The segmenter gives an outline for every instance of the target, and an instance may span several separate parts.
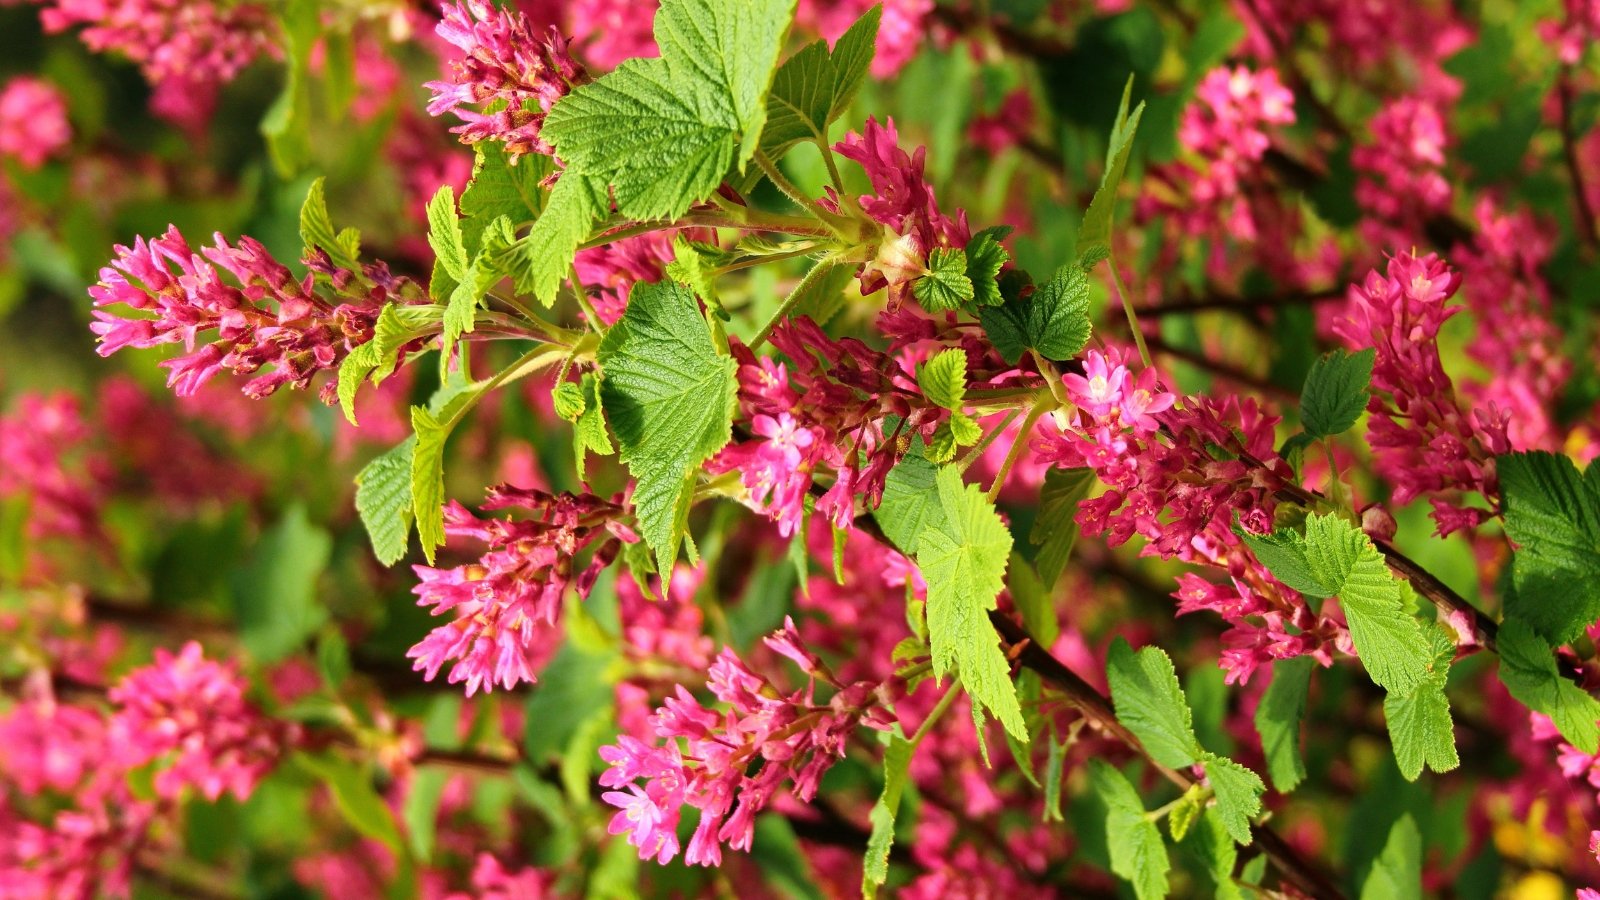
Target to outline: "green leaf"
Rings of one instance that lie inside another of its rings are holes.
[[[413,517],[411,486],[412,457],[415,440],[414,435],[368,463],[356,477],[355,506],[368,534],[376,557],[385,565],[391,565],[403,558],[407,550],[410,527]]]
[[[1385,717],[1398,768],[1406,780],[1416,780],[1425,766],[1436,772],[1450,771],[1459,765],[1448,699],[1445,692],[1451,660],[1455,650],[1453,634],[1440,624],[1431,631],[1434,655],[1433,665],[1427,676],[1408,693],[1390,692],[1384,702]]]
[[[233,575],[231,588],[242,644],[259,663],[273,663],[298,651],[327,618],[327,610],[317,602],[316,585],[331,557],[332,539],[327,530],[311,522],[303,506],[295,505],[260,539],[249,563]]]
[[[1131,76],[1126,84],[1117,117],[1108,144],[1106,166],[1101,182],[1080,224],[1077,241],[1078,250],[1081,254],[1097,244],[1109,247],[1118,192],[1131,152],[1132,142],[1144,110],[1144,102],[1139,103],[1130,116],[1128,111],[1133,81]]]
[[[1131,883],[1139,900],[1154,900],[1167,896],[1170,861],[1159,828],[1147,817],[1143,804],[1134,788],[1118,770],[1098,758],[1089,760],[1089,774],[1092,787],[1107,809],[1106,840],[1113,872]]]
[[[1190,710],[1170,660],[1160,648],[1149,646],[1135,653],[1126,641],[1119,637],[1111,645],[1108,656],[1107,673],[1117,719],[1137,736],[1153,760],[1170,768],[1181,768],[1194,764],[1202,752],[1194,735]]]
[[[819,325],[825,325],[842,309],[846,301],[845,289],[855,280],[855,265],[838,261],[834,256],[817,263],[795,288],[786,304],[792,309],[791,318],[808,317]]]
[[[974,700],[1001,721],[1006,730],[1025,741],[1027,732],[1010,673],[1010,665],[999,645],[999,638],[988,616],[1004,586],[1004,577],[1012,543],[1010,534],[979,486],[962,484],[960,472],[951,466],[938,470],[936,484],[942,516],[925,527],[917,544],[916,561],[928,586],[927,623],[935,671],[947,673],[958,666],[963,687]]]
[[[1265,790],[1265,785],[1257,774],[1232,760],[1206,752],[1202,757],[1206,774],[1216,800],[1216,809],[1222,823],[1233,840],[1243,846],[1252,843],[1251,820],[1262,812],[1261,797]]]
[[[902,795],[908,779],[908,768],[915,746],[897,734],[891,736],[884,754],[884,786],[879,798],[869,814],[871,829],[863,865],[862,893],[865,898],[872,898],[888,878],[888,862],[894,839],[895,826]]]
[[[591,176],[612,186],[618,212],[632,219],[677,219],[694,203],[713,194],[735,162],[741,167],[755,153],[766,118],[766,98],[796,0],[664,0],[655,19],[655,35],[661,58],[627,60],[614,71],[575,89],[552,107],[541,130],[569,171]]]
[[[1381,554],[1363,532],[1335,514],[1307,516],[1305,535],[1283,529],[1266,538],[1240,532],[1259,559],[1281,581],[1300,592],[1319,597],[1339,596],[1358,655],[1374,681],[1392,693],[1408,694],[1430,673],[1433,656],[1423,625],[1413,614],[1414,596],[1408,584],[1392,576]]]
[[[433,564],[436,548],[444,544],[443,511],[445,500],[443,453],[450,431],[447,418],[438,418],[425,407],[411,407],[411,418],[414,434],[411,458],[411,494],[418,536],[428,562]]]
[[[1214,897],[1218,900],[1238,900],[1242,895],[1234,881],[1234,870],[1237,860],[1236,845],[1223,822],[1219,807],[1213,806],[1208,808],[1200,818],[1199,827],[1192,828],[1182,847],[1203,865],[1214,886]],[[1257,858],[1265,859],[1264,855]]]
[[[430,862],[435,843],[439,810],[444,790],[453,776],[451,772],[439,767],[419,767],[413,774],[409,788],[406,792],[401,814],[405,825],[405,830],[411,852],[420,863]]]
[[[324,189],[324,178],[319,177],[312,182],[301,210],[299,224],[301,237],[308,251],[313,248],[326,252],[335,266],[352,271],[359,276],[361,272],[360,262],[344,243],[340,241],[335,231],[326,203]]]
[[[1052,736],[1048,743],[1048,755],[1045,773],[1043,822],[1064,822],[1061,810],[1061,791],[1066,753],[1069,746],[1067,741],[1057,740]]]
[[[1034,565],[1047,592],[1054,590],[1069,562],[1080,529],[1075,518],[1079,505],[1096,483],[1096,477],[1092,469],[1063,469],[1052,467],[1046,473],[1040,496],[1038,513],[1029,534],[1029,542],[1038,548]]]
[[[1600,750],[1600,702],[1578,686],[1560,675],[1552,649],[1526,622],[1513,619],[1503,623],[1498,632],[1499,677],[1512,696],[1529,708],[1550,717],[1564,738],[1583,753],[1593,754]]]
[[[731,258],[730,254],[715,245],[690,240],[679,233],[673,240],[674,260],[667,266],[667,275],[673,279],[689,286],[711,309],[721,311],[713,271],[717,266],[725,263]],[[720,315],[726,320],[726,312]]]
[[[1373,865],[1362,886],[1359,900],[1422,900],[1422,845],[1421,836],[1409,812],[1394,823],[1382,852]]]
[[[591,452],[605,456],[615,452],[607,429],[605,417],[601,402],[599,382],[592,373],[584,373],[580,387],[583,408],[574,425],[574,450],[577,472],[580,481],[587,481],[585,470],[587,454]]]
[[[950,348],[939,353],[920,365],[917,370],[918,385],[929,401],[945,409],[959,411],[963,405],[966,387],[967,361],[966,353],[958,348]]]
[[[320,5],[316,0],[291,0],[284,5],[280,20],[286,61],[284,88],[261,119],[260,130],[266,141],[275,168],[280,176],[288,178],[305,166],[310,155],[310,59],[313,48],[321,34]]]
[[[1169,833],[1174,841],[1181,842],[1189,832],[1190,828],[1200,816],[1206,806],[1203,798],[1204,792],[1199,784],[1193,784],[1184,794],[1168,813],[1167,822]]]
[[[399,362],[397,354],[407,344],[436,330],[442,310],[436,306],[401,305],[389,302],[381,311],[374,325],[373,337],[353,350],[340,365],[337,390],[342,410],[351,424],[356,424],[354,403],[360,387],[363,383],[379,384],[395,371]]]
[[[535,296],[546,308],[553,304],[562,281],[568,276],[579,247],[588,237],[594,223],[609,207],[605,182],[571,170],[564,172],[551,191],[545,207],[528,233],[504,252],[499,265],[515,277],[515,286],[518,292]]]
[[[1582,476],[1569,458],[1544,451],[1506,454],[1496,458],[1502,494],[1506,533],[1518,546],[1511,562],[1515,589],[1506,599],[1506,618],[1524,620],[1553,646],[1576,641],[1600,616],[1600,466],[1592,462]]]
[[[967,258],[963,249],[935,248],[928,256],[928,272],[912,283],[912,293],[921,305],[930,312],[948,311],[957,309],[974,298],[974,285],[967,275]]]
[[[429,223],[428,240],[438,263],[454,282],[459,282],[464,278],[468,264],[467,253],[460,221],[457,214],[453,187],[447,184],[440,188],[427,205],[427,216]],[[432,294],[436,301],[443,300],[445,296],[436,291]]]
[[[1301,394],[1301,415],[1305,432],[1315,439],[1339,434],[1353,427],[1368,404],[1370,382],[1376,351],[1369,348],[1351,355],[1340,349],[1324,355],[1315,362],[1307,376]]]
[[[476,156],[472,178],[460,197],[460,211],[465,220],[462,225],[466,250],[474,254],[481,249],[481,234],[489,223],[504,216],[515,230],[540,218],[546,206],[548,194],[540,185],[543,180],[552,173],[554,166],[550,158],[541,154],[526,154],[512,165],[502,142],[482,141],[475,145]]]
[[[827,143],[829,125],[845,112],[868,72],[875,50],[881,7],[875,5],[859,18],[836,42],[831,53],[825,41],[817,41],[803,48],[780,66],[774,76],[766,106],[767,118],[761,138],[761,148],[775,159],[796,142],[806,140]]]
[[[1013,552],[1009,569],[1008,581],[1013,603],[1021,615],[1029,635],[1043,647],[1052,647],[1060,633],[1060,628],[1053,595],[1046,589],[1037,576],[1024,562],[1019,553]]]
[[[938,492],[936,485],[938,469],[920,453],[914,450],[905,455],[891,470],[886,479],[882,500],[873,517],[887,537],[905,555],[915,557],[924,528],[942,515]]]
[[[635,285],[625,314],[607,334],[597,353],[604,377],[599,394],[621,448],[621,459],[637,482],[633,498],[642,536],[657,556],[657,565],[666,570],[675,560],[686,526],[695,479],[702,464],[730,441],[737,386],[735,361],[718,353],[693,293],[682,285],[669,283]]]
[[[1051,360],[1065,360],[1076,356],[1086,344],[1090,335],[1089,304],[1090,295],[1088,279],[1082,268],[1076,265],[1067,265],[1058,269],[1050,281],[1036,289],[1030,298],[1008,298],[1003,305],[980,307],[979,318],[988,337],[1008,363],[1017,363],[1030,347]]]
[[[300,767],[327,786],[334,796],[335,804],[345,819],[356,831],[383,844],[398,856],[405,857],[407,849],[388,806],[374,787],[372,781],[364,767],[337,757],[301,753],[293,757]]]
[[[1268,773],[1279,793],[1289,793],[1306,777],[1306,771],[1300,747],[1302,722],[1305,712],[1310,679],[1315,663],[1309,656],[1274,661],[1272,680],[1255,712],[1255,726],[1260,735]]]
[[[967,260],[966,274],[974,290],[974,302],[979,306],[998,306],[1004,301],[997,279],[1009,255],[999,242],[1012,230],[1010,226],[995,226],[979,232],[973,236],[965,249]]]

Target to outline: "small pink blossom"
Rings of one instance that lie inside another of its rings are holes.
[[[0,91],[0,156],[10,156],[27,169],[36,169],[70,142],[72,134],[64,98],[54,86],[40,79],[22,76],[11,79]]]

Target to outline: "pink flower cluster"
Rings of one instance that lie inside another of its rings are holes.
[[[971,237],[964,210],[952,218],[941,212],[925,176],[926,147],[908,155],[898,144],[898,136],[891,118],[881,126],[874,117],[869,117],[861,134],[851,133],[833,148],[838,154],[859,164],[870,179],[874,195],[865,195],[855,200],[863,212],[886,228],[876,258],[863,266],[860,275],[862,293],[870,293],[888,287],[891,308],[897,307],[910,296],[911,283],[925,273],[928,255],[936,248],[964,248]],[[840,200],[830,187],[825,203],[837,211]]]
[[[488,545],[488,551],[474,563],[450,568],[414,567],[421,581],[414,590],[421,606],[432,606],[434,615],[453,613],[455,619],[436,628],[406,653],[430,682],[447,662],[454,660],[448,683],[466,682],[466,696],[501,685],[505,689],[536,680],[534,673],[556,650],[560,638],[551,631],[557,623],[564,593],[571,585],[580,598],[588,595],[600,573],[616,558],[623,542],[634,543],[639,538],[622,520],[623,508],[591,495],[551,494],[503,485],[491,489],[482,509],[489,512],[521,507],[535,516],[527,519],[479,519],[453,500],[445,509],[445,531],[448,536],[475,539]],[[597,540],[602,542],[585,569],[574,575],[575,554]]]
[[[109,722],[109,736],[115,759],[128,770],[159,760],[161,767],[154,780],[157,795],[175,800],[185,788],[193,788],[211,801],[227,792],[242,800],[249,797],[257,783],[276,765],[286,735],[281,726],[266,718],[244,697],[245,685],[232,665],[205,659],[200,644],[190,640],[176,656],[163,649],[156,649],[154,664],[130,672],[107,696],[117,709]]]
[[[98,351],[103,357],[125,347],[148,348],[181,341],[187,353],[160,363],[169,370],[168,384],[180,396],[192,395],[206,381],[225,370],[248,376],[269,365],[273,369],[248,381],[242,391],[253,398],[269,395],[285,384],[304,389],[318,372],[335,368],[353,347],[371,338],[374,322],[386,301],[422,299],[421,291],[409,280],[391,275],[383,263],[368,264],[360,274],[334,267],[321,251],[304,261],[311,270],[300,282],[256,240],[244,236],[235,247],[218,233],[215,244],[196,254],[174,226],[161,237],[116,247],[117,259],[100,270],[100,282],[88,290],[97,307],[91,329],[102,341]],[[331,302],[318,294],[316,275],[323,275],[336,292]],[[128,316],[125,311],[105,311],[119,305],[149,316]],[[197,339],[206,332],[216,332],[210,343],[199,344]],[[331,382],[323,397],[331,400]]]
[[[100,536],[100,491],[106,478],[104,461],[97,459],[75,460],[93,435],[74,398],[64,392],[51,395],[25,394],[18,399],[10,415],[0,417],[0,500],[22,499],[27,505],[27,535],[36,540],[50,536],[82,540]]]
[[[927,21],[935,5],[934,0],[883,0],[875,53],[870,71],[874,77],[885,78],[893,75],[905,66],[917,53],[930,30]],[[862,15],[875,4],[866,0],[800,0],[796,13],[796,25],[813,30],[832,43]]]
[[[464,123],[452,129],[467,144],[488,140],[503,141],[512,159],[526,153],[553,154],[553,148],[539,136],[546,112],[575,85],[587,78],[584,68],[572,58],[565,38],[553,27],[541,40],[522,13],[499,9],[485,0],[460,0],[446,7],[436,32],[464,54],[450,62],[449,80],[425,84],[434,93],[427,110],[433,116],[453,113]],[[498,102],[504,107],[492,112],[482,108]]]
[[[1213,610],[1230,623],[1221,660],[1230,682],[1246,682],[1257,667],[1274,659],[1311,654],[1327,663],[1333,648],[1349,649],[1340,623],[1314,613],[1299,594],[1276,581],[1243,544],[1233,529],[1236,523],[1255,533],[1269,533],[1274,527],[1275,490],[1292,479],[1293,472],[1274,452],[1276,417],[1266,415],[1252,399],[1189,397],[1178,407],[1175,396],[1163,390],[1153,369],[1131,374],[1118,350],[1088,352],[1083,374],[1064,377],[1071,398],[1078,407],[1061,433],[1040,439],[1039,451],[1062,467],[1092,469],[1108,490],[1081,503],[1077,519],[1087,534],[1103,534],[1113,547],[1140,535],[1147,542],[1142,553],[1224,570],[1228,580],[1216,584],[1190,572],[1179,577],[1178,613]]]
[[[575,258],[576,275],[588,294],[601,323],[607,326],[614,324],[625,313],[629,294],[633,285],[640,282],[656,282],[663,278],[666,264],[674,259],[673,230],[659,230],[581,250]]]
[[[608,828],[612,834],[625,834],[643,858],[668,863],[681,850],[676,830],[683,807],[698,809],[701,817],[683,856],[688,865],[719,866],[722,843],[737,851],[750,849],[757,814],[767,806],[787,780],[796,798],[808,803],[814,796],[823,775],[845,752],[847,739],[859,725],[886,730],[894,723],[881,702],[881,686],[868,681],[842,685],[804,644],[791,620],[786,619],[784,627],[765,639],[766,646],[796,663],[811,677],[807,688],[786,694],[745,667],[736,654],[726,647],[708,672],[707,690],[728,709],[719,713],[704,706],[681,685],[650,720],[662,744],[650,744],[625,734],[599,752],[610,767],[599,779],[602,786],[625,789],[606,792],[601,798],[619,809]],[[818,679],[836,689],[826,704],[818,704],[815,694]]]
[[[36,169],[70,142],[72,136],[65,100],[56,88],[44,80],[20,75],[8,81],[0,91],[0,157],[10,157],[26,169]]]
[[[1350,160],[1358,175],[1354,194],[1359,204],[1373,217],[1404,230],[1413,230],[1428,218],[1448,210],[1453,192],[1442,173],[1449,141],[1438,102],[1421,96],[1406,96],[1389,102],[1370,122],[1371,142],[1355,147]]]
[[[1538,30],[1539,36],[1546,42],[1555,46],[1557,56],[1564,65],[1573,66],[1580,62],[1586,49],[1600,36],[1600,3],[1595,0],[1563,0],[1563,17],[1559,20],[1553,20],[1540,23]]]
[[[1431,500],[1440,535],[1477,526],[1491,511],[1458,503],[1460,492],[1476,492],[1493,501],[1498,492],[1493,456],[1510,451],[1508,412],[1494,407],[1469,413],[1459,403],[1450,377],[1444,370],[1437,341],[1443,322],[1463,308],[1446,305],[1460,285],[1460,276],[1433,253],[1420,258],[1403,252],[1389,259],[1385,275],[1372,270],[1363,284],[1351,286],[1346,316],[1335,323],[1335,331],[1351,348],[1376,347],[1371,386],[1369,439],[1375,468],[1393,487],[1393,503],[1403,505],[1423,496]]]
[[[95,52],[117,52],[137,64],[157,92],[151,103],[159,112],[182,124],[196,124],[208,115],[219,86],[230,81],[256,57],[271,50],[272,18],[265,5],[253,2],[216,2],[212,0],[43,0],[39,18],[47,32],[57,32],[84,25],[80,38]]]
[[[1165,200],[1147,199],[1142,203],[1141,216],[1159,213],[1176,217],[1181,229],[1192,235],[1254,241],[1261,231],[1257,220],[1270,213],[1257,209],[1248,189],[1257,180],[1260,164],[1270,147],[1272,130],[1295,122],[1294,97],[1271,68],[1255,72],[1240,66],[1210,70],[1197,86],[1195,99],[1184,111],[1179,127],[1179,141],[1194,161],[1180,161],[1156,168],[1151,174],[1173,197]]]

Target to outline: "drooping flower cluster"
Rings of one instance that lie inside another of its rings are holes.
[[[894,723],[881,702],[882,686],[871,682],[839,683],[803,642],[790,619],[783,628],[764,640],[768,647],[799,665],[810,677],[807,688],[784,694],[766,679],[751,672],[731,649],[725,649],[709,670],[707,688],[726,709],[720,712],[704,706],[681,685],[650,720],[660,744],[649,744],[626,734],[599,752],[610,767],[600,778],[602,786],[624,789],[608,791],[601,798],[619,809],[610,823],[611,834],[625,834],[642,858],[668,862],[681,850],[676,828],[683,808],[699,810],[700,819],[683,857],[688,865],[719,866],[723,843],[736,850],[750,849],[757,814],[768,806],[786,781],[795,797],[807,803],[813,798],[824,773],[844,755],[848,739],[859,725],[885,730]],[[818,704],[815,693],[819,679],[836,690],[826,704]]]
[[[185,788],[193,788],[212,801],[229,792],[241,800],[248,798],[261,778],[275,766],[286,736],[280,725],[266,718],[245,698],[245,685],[233,666],[206,659],[199,643],[190,640],[177,655],[157,648],[153,664],[131,672],[107,694],[116,709],[109,723],[109,738],[118,762],[129,770],[159,760],[154,786],[159,796],[175,800]]]
[[[42,79],[21,76],[9,80],[0,91],[0,157],[10,157],[26,169],[36,169],[70,142],[72,136],[65,99],[55,87]]]
[[[100,535],[100,490],[104,480],[103,462],[95,458],[77,460],[92,434],[74,398],[64,393],[50,395],[27,394],[20,397],[10,415],[0,417],[0,500],[26,503],[27,529],[30,538],[62,537],[83,540]]]
[[[103,357],[125,347],[146,348],[181,342],[187,354],[161,362],[169,371],[168,384],[181,396],[191,395],[210,378],[225,370],[248,376],[270,365],[272,369],[246,382],[243,392],[252,397],[267,396],[286,384],[304,389],[318,373],[337,367],[352,347],[371,339],[374,322],[386,301],[422,300],[421,292],[410,280],[392,275],[382,263],[367,264],[361,273],[335,267],[322,250],[304,261],[310,271],[299,281],[255,239],[243,236],[235,247],[218,233],[215,244],[196,254],[175,226],[162,236],[115,248],[118,257],[100,272],[100,281],[88,290],[97,307],[91,328],[101,341],[98,351]],[[333,294],[329,299],[318,292],[317,275],[323,275]],[[129,316],[125,310],[106,311],[119,305],[148,316]],[[200,336],[215,331],[212,341],[200,344]],[[323,398],[331,400],[331,383]]]
[[[415,667],[431,681],[446,663],[454,660],[448,679],[451,684],[466,682],[466,695],[535,681],[535,673],[560,644],[554,632],[564,593],[570,585],[580,598],[588,595],[600,573],[619,555],[623,543],[637,543],[638,537],[621,519],[623,508],[592,495],[554,494],[503,485],[491,489],[481,509],[487,512],[521,508],[535,517],[522,519],[480,519],[453,500],[445,509],[445,532],[449,537],[470,538],[488,544],[488,551],[474,563],[450,568],[414,567],[421,581],[414,590],[421,606],[431,606],[433,615],[454,614],[454,620],[438,627],[407,652]],[[576,553],[597,541],[601,543],[584,569],[574,574]]]
[[[464,122],[452,129],[467,144],[490,140],[504,142],[512,159],[527,153],[553,154],[553,148],[539,136],[546,112],[575,85],[587,77],[581,65],[572,58],[565,37],[554,27],[542,38],[537,36],[523,13],[499,9],[486,0],[460,0],[446,7],[436,32],[465,55],[450,61],[449,80],[429,82],[426,87],[434,93],[427,110],[434,117],[451,112]],[[497,103],[504,105],[493,112],[486,108]]]
[[[1186,397],[1180,407],[1151,368],[1132,375],[1118,350],[1088,352],[1082,374],[1063,377],[1076,410],[1060,433],[1040,439],[1040,452],[1066,468],[1090,468],[1109,489],[1081,503],[1077,520],[1087,534],[1103,534],[1113,547],[1138,536],[1146,540],[1142,553],[1224,570],[1228,580],[1217,584],[1190,572],[1179,577],[1179,614],[1210,609],[1230,623],[1220,663],[1231,682],[1246,682],[1257,667],[1271,660],[1311,654],[1328,664],[1333,648],[1348,649],[1348,640],[1339,622],[1314,613],[1298,593],[1278,582],[1250,553],[1234,530],[1235,523],[1257,534],[1273,531],[1277,489],[1292,479],[1292,471],[1274,452],[1274,426],[1279,419],[1265,414],[1253,399]]]
[[[188,125],[198,124],[208,116],[219,86],[230,81],[258,56],[272,49],[272,18],[266,6],[255,2],[216,2],[212,0],[43,0],[39,19],[48,32],[58,32],[82,25],[81,40],[94,51],[117,53],[136,63],[156,90],[152,107],[167,118]]]
[[[1494,502],[1497,492],[1493,456],[1511,451],[1507,412],[1493,407],[1469,412],[1461,406],[1449,375],[1444,370],[1437,341],[1443,323],[1463,308],[1447,304],[1462,283],[1459,275],[1437,256],[1402,253],[1390,258],[1384,274],[1371,271],[1363,284],[1351,287],[1346,315],[1335,323],[1335,331],[1352,348],[1375,347],[1376,357],[1371,382],[1369,439],[1375,468],[1393,487],[1393,503],[1402,506],[1422,496],[1430,499],[1440,535],[1475,526],[1489,516],[1489,510],[1460,503],[1461,492],[1475,492]]]
[[[925,176],[926,148],[920,147],[911,155],[898,146],[898,136],[892,118],[881,125],[870,116],[861,133],[850,133],[832,149],[840,155],[859,164],[870,179],[874,193],[854,200],[865,214],[885,228],[875,258],[864,265],[860,273],[861,289],[865,295],[888,287],[890,308],[896,308],[910,296],[911,283],[926,272],[928,255],[936,248],[964,248],[971,237],[964,210],[952,218],[941,212]],[[840,199],[830,187],[825,203],[837,211]]]
[[[1436,102],[1423,97],[1407,96],[1391,101],[1370,122],[1371,140],[1352,150],[1351,163],[1359,175],[1354,193],[1358,202],[1373,217],[1401,228],[1414,228],[1427,219],[1448,209],[1452,196],[1451,186],[1442,173],[1448,141],[1441,110]]]

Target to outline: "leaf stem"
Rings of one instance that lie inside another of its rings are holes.
[[[845,236],[840,229],[840,224],[846,221],[822,208],[818,203],[787,178],[775,162],[762,151],[757,151],[754,158],[758,165],[773,184],[793,202],[810,212],[813,217],[827,226],[829,231],[841,237]]]
[[[1113,283],[1118,293],[1143,364],[1145,368],[1153,368],[1153,363],[1138,321],[1137,315],[1133,307],[1131,296],[1122,280],[1116,258],[1113,254],[1107,261]]]
[[[785,318],[804,295],[806,289],[823,276],[835,263],[831,258],[824,258],[811,268],[790,293],[768,321],[762,327],[747,345],[752,352],[761,346],[781,319]]]
[[[961,685],[959,676],[952,678],[950,685],[931,711],[924,719],[908,741],[914,750],[920,743],[932,730],[944,713],[949,709],[960,692]]]
[[[982,438],[979,442],[969,449],[957,463],[958,469],[963,472],[988,448],[1021,412],[1020,408],[1011,408],[1003,419]]]
[[[1040,392],[1022,424],[1018,434],[987,492],[987,498],[991,503],[995,501],[1010,470],[1014,465],[1026,445],[1029,436],[1038,419],[1057,402],[1051,393]]]

